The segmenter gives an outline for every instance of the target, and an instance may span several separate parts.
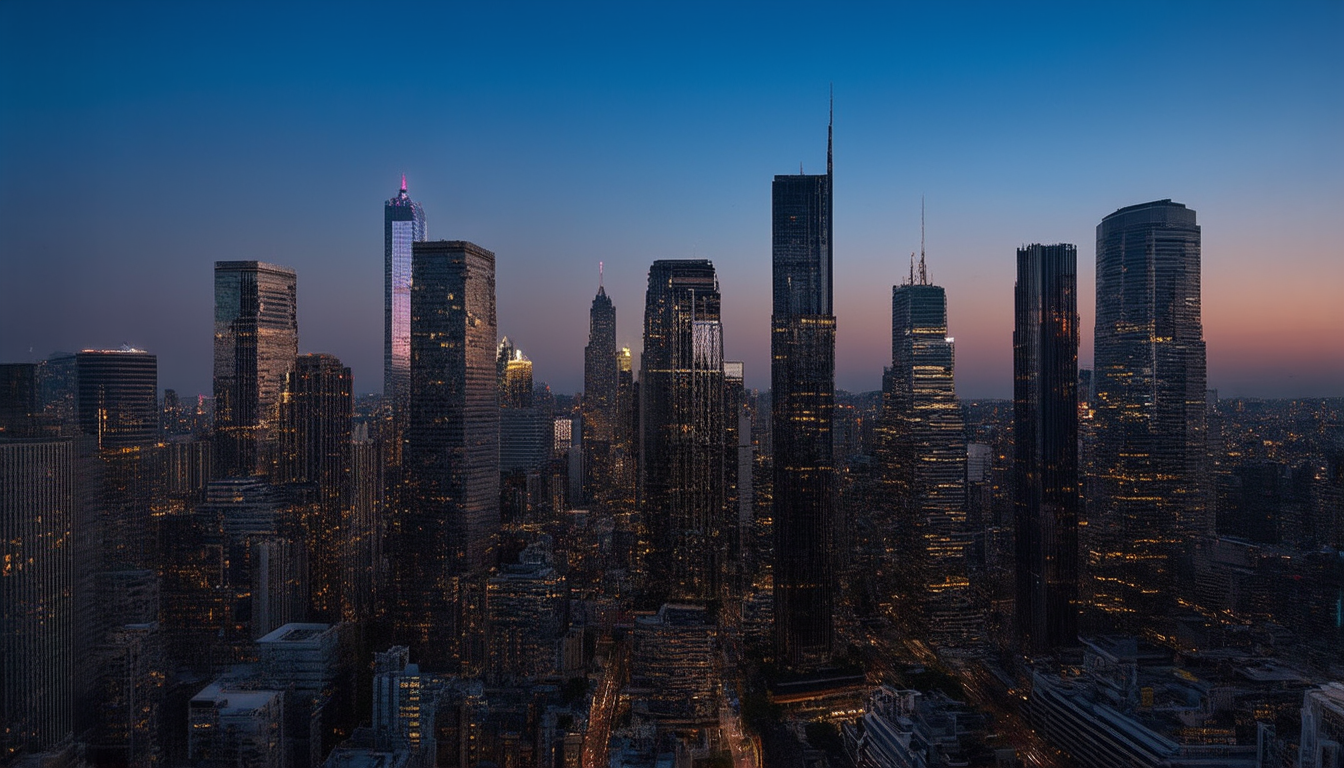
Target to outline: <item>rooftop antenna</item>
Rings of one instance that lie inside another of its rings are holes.
[[[800,162],[800,170],[799,175],[804,175],[803,164],[801,160]]]
[[[905,284],[910,285],[914,285],[915,265],[915,254],[913,251],[910,256],[910,270],[908,282]]]
[[[400,191],[404,193],[407,191],[406,175],[403,172],[401,180],[401,186]]]
[[[830,84],[830,97],[828,123],[827,173],[827,177],[831,176],[833,171],[832,162],[833,134],[833,116],[834,94],[833,83]]]
[[[927,273],[925,259],[925,226],[924,222],[925,216],[924,196],[921,196],[921,242],[919,266],[920,285],[928,285]]]

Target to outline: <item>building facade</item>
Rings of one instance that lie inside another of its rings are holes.
[[[446,669],[461,660],[454,647],[465,631],[460,614],[463,577],[482,572],[491,564],[499,522],[499,431],[498,382],[495,364],[496,332],[494,253],[462,240],[417,243],[413,249],[414,280],[411,297],[411,358],[412,394],[405,455],[407,491],[394,513],[396,548],[393,567],[397,641],[405,644],[430,669]]]
[[[1015,296],[1014,363],[1014,493],[1016,536],[1016,606],[1020,648],[1027,654],[1037,654],[1076,644],[1077,631],[1079,493],[1078,454],[1078,366],[1079,322],[1077,308],[1076,247],[1068,244],[1048,245],[1033,244],[1018,250]]]
[[[659,260],[650,267],[646,304],[643,354],[640,373],[641,503],[651,542],[648,558],[649,580],[680,600],[708,600],[717,597],[726,549],[722,532],[725,521],[725,456],[723,348],[719,290],[713,264],[706,260]]]
[[[389,415],[388,434],[383,437],[389,467],[400,467],[410,391],[412,253],[413,243],[427,240],[425,214],[420,204],[412,201],[407,192],[406,181],[403,174],[400,192],[384,204],[384,232],[385,248],[384,271],[385,304],[384,311],[384,401]],[[389,483],[399,482],[400,478],[396,472],[388,472]]]
[[[617,405],[617,385],[616,309],[601,283],[590,310],[590,332],[584,359],[584,393],[582,407],[582,446],[584,454],[585,497],[594,501],[609,497],[613,480],[613,444],[615,437],[615,417]]]
[[[892,461],[888,471],[897,475],[891,484],[895,489],[898,568],[919,629],[936,648],[973,648],[982,637],[983,621],[970,580],[972,535],[966,519],[966,443],[963,422],[954,384],[954,343],[948,332],[945,289],[929,283],[922,256],[918,275],[908,283],[893,287],[892,362],[885,384],[885,404]]]
[[[255,261],[223,261],[215,263],[214,379],[214,413],[216,477],[236,477],[267,473],[281,390],[297,356],[298,337],[295,271],[291,269]]]
[[[772,394],[775,647],[779,660],[787,666],[800,667],[829,661],[833,642],[833,596],[836,590],[832,549],[836,487],[832,430],[834,407],[835,322],[832,304],[833,220],[832,130],[828,127],[827,168],[825,175],[776,175],[772,187]]]
[[[1093,604],[1123,629],[1139,616],[1158,615],[1174,595],[1182,552],[1194,538],[1212,533],[1214,527],[1206,508],[1206,360],[1200,308],[1201,233],[1194,211],[1167,199],[1123,208],[1104,218],[1097,228],[1095,359],[1092,401],[1095,421],[1087,551],[1092,574]]]

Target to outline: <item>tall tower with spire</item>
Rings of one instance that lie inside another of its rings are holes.
[[[900,559],[895,565],[905,594],[910,598],[909,612],[922,635],[937,648],[973,648],[981,639],[982,627],[971,587],[968,555],[971,539],[967,525],[965,489],[966,453],[964,427],[954,385],[954,343],[948,332],[946,291],[929,280],[923,245],[923,213],[921,209],[921,250],[917,265],[912,254],[909,281],[892,288],[892,363],[883,380],[888,462],[884,470],[896,524],[894,534],[899,543]]]
[[[405,174],[403,173],[399,193],[385,203],[385,323],[384,346],[384,402],[390,406],[389,434],[385,436],[385,451],[388,483],[394,486],[400,482],[401,455],[406,428],[410,387],[411,325],[410,297],[412,277],[412,243],[427,241],[427,235],[424,211],[419,203],[412,201],[408,194]]]
[[[617,402],[617,372],[616,313],[613,302],[606,294],[603,283],[602,267],[599,263],[599,288],[590,308],[590,331],[589,344],[585,347],[584,374],[585,378],[582,411],[582,440],[584,464],[584,494],[589,500],[600,501],[612,490],[611,453],[615,430],[615,417]]]
[[[774,487],[773,510],[775,541],[774,599],[776,656],[787,667],[802,669],[827,664],[832,656],[835,579],[833,565],[835,472],[832,439],[834,398],[835,321],[832,304],[833,107],[828,129],[826,174],[822,175],[776,175],[772,187],[772,252],[773,274],[772,339],[772,406]]]

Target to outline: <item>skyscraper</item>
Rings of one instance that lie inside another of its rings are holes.
[[[154,444],[158,437],[157,372],[157,356],[126,346],[116,350],[84,350],[76,355],[78,386],[78,410],[81,432],[97,437],[100,448],[146,447]]]
[[[643,515],[650,530],[649,582],[669,591],[669,596],[685,600],[711,600],[718,595],[726,542],[721,534],[725,515],[725,468],[724,389],[719,290],[713,264],[706,260],[659,260],[651,265],[646,300],[643,353],[640,376],[641,476]]]
[[[310,555],[311,619],[323,621],[355,620],[352,595],[348,595],[344,578],[354,553],[352,446],[353,399],[351,370],[330,354],[309,354],[298,357],[294,369],[289,373],[282,398],[275,478],[282,482],[307,483],[315,485],[317,496],[312,515],[303,521]]]
[[[584,454],[585,496],[592,501],[611,496],[613,478],[612,468],[617,386],[616,312],[611,300],[606,294],[600,277],[598,290],[590,310],[590,333],[584,360],[584,394],[582,406],[582,446]]]
[[[99,566],[110,568],[152,568],[149,528],[151,513],[151,462],[148,453],[158,438],[157,357],[142,350],[124,347],[116,350],[84,350],[76,355],[78,418],[81,432],[94,440],[102,466],[102,509],[105,519],[100,538]]]
[[[429,668],[446,669],[460,659],[456,646],[464,629],[459,616],[461,580],[490,566],[499,522],[499,392],[495,364],[496,330],[494,254],[467,241],[434,241],[413,245],[414,280],[411,297],[411,402],[405,454],[408,494],[395,514],[397,550],[393,553],[398,642],[405,640]]]
[[[269,452],[277,415],[276,411],[286,374],[293,368],[298,342],[295,272],[288,268],[255,261],[223,261],[215,263],[214,381],[214,410],[216,477],[234,477],[263,474],[269,469]]]
[[[968,550],[971,540],[966,513],[966,448],[964,425],[954,386],[954,344],[948,333],[945,290],[929,282],[921,256],[919,272],[908,283],[893,287],[892,364],[885,383],[888,428],[896,480],[890,485],[900,490],[896,496],[902,578],[920,629],[933,646],[967,649],[980,640],[982,618],[974,603],[969,574]]]
[[[1079,486],[1078,461],[1078,366],[1077,257],[1075,245],[1031,245],[1018,249],[1015,296],[1014,365],[1014,494],[1016,533],[1017,618],[1020,646],[1024,653],[1035,654],[1075,644],[1077,632]]]
[[[1206,361],[1201,318],[1200,257],[1201,232],[1194,211],[1168,199],[1125,207],[1104,218],[1097,228],[1095,356],[1092,399],[1095,415],[1094,475],[1090,496],[1088,557],[1094,573],[1094,605],[1126,625],[1130,618],[1160,613],[1161,605],[1172,598],[1180,551],[1194,537],[1212,532],[1205,493]]]
[[[0,571],[0,762],[7,763],[19,751],[39,751],[53,746],[73,730],[72,678],[76,663],[75,548],[72,536],[77,517],[76,447],[71,439],[0,439],[0,561],[5,565]]]
[[[389,467],[400,467],[405,434],[410,386],[412,257],[413,243],[427,240],[425,216],[421,205],[409,199],[404,173],[398,195],[386,202],[384,212],[385,266],[384,403],[390,406],[390,434],[384,435],[384,447]],[[401,481],[398,471],[388,471],[387,475],[389,483],[396,484]]]
[[[773,487],[775,636],[777,656],[784,665],[798,667],[824,663],[830,659],[833,641],[832,604],[835,587],[832,545],[836,486],[832,439],[834,395],[835,321],[832,305],[833,220],[832,133],[828,125],[827,167],[825,175],[776,175],[772,187],[773,251],[772,372]]]

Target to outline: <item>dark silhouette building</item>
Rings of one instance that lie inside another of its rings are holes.
[[[352,448],[353,399],[351,370],[335,357],[324,353],[298,356],[294,369],[288,375],[280,411],[279,443],[274,478],[279,482],[311,484],[317,496],[302,524],[310,557],[311,620],[328,622],[355,621],[354,595],[348,594],[348,573],[356,556],[354,550]]]
[[[648,564],[650,583],[680,600],[708,600],[717,597],[726,543],[722,533],[725,511],[724,389],[719,290],[713,264],[706,260],[659,260],[651,265],[646,300],[643,353],[640,376],[642,509],[651,540]]]
[[[397,642],[406,642],[429,669],[448,670],[462,659],[460,644],[469,629],[463,598],[466,578],[482,573],[491,565],[499,521],[499,392],[495,365],[496,331],[494,254],[467,241],[432,241],[413,245],[414,281],[411,296],[411,404],[404,461],[408,486],[394,517],[396,548],[393,564]]]
[[[296,293],[296,276],[292,269],[254,261],[223,261],[215,263],[214,381],[214,413],[216,477],[237,477],[267,473],[280,395],[286,375],[293,367],[298,345]]]
[[[584,360],[584,393],[582,405],[582,441],[585,474],[584,493],[588,499],[596,501],[609,497],[613,482],[613,447],[617,401],[616,310],[600,281],[598,293],[593,300],[590,312],[590,333]]]
[[[1211,533],[1214,527],[1206,508],[1206,361],[1201,319],[1200,248],[1201,234],[1194,211],[1167,199],[1123,208],[1104,218],[1097,228],[1095,356],[1092,403],[1096,417],[1087,547],[1093,578],[1093,604],[1123,627],[1142,617],[1161,614],[1173,595],[1182,551],[1194,537]]]
[[[146,447],[154,444],[158,439],[157,357],[142,350],[123,347],[115,350],[85,350],[76,354],[78,389],[78,410],[81,433],[97,437],[100,448]]]
[[[385,304],[384,311],[384,401],[389,418],[387,433],[384,437],[384,448],[389,467],[400,467],[406,426],[410,388],[412,253],[413,243],[428,239],[423,208],[408,196],[404,174],[399,193],[384,204],[384,232],[385,248],[384,271]],[[401,479],[397,471],[388,471],[388,483],[397,484]]]
[[[836,484],[832,439],[834,395],[835,323],[832,304],[833,219],[832,134],[828,125],[827,168],[824,175],[776,175],[772,187],[772,392],[775,646],[780,662],[793,668],[828,662],[832,653],[835,580],[832,548]]]
[[[1026,654],[1037,654],[1076,644],[1077,633],[1079,485],[1078,448],[1078,366],[1077,257],[1075,245],[1031,245],[1018,249],[1015,296],[1014,363],[1014,494],[1016,537],[1016,608],[1020,647]]]

